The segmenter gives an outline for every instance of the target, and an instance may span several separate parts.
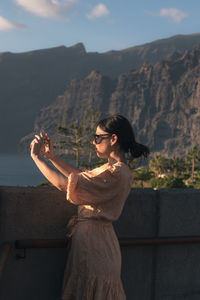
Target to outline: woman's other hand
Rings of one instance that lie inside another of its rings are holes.
[[[51,159],[53,156],[53,146],[50,139],[46,133],[45,135],[41,132],[40,131],[40,135],[35,135],[35,137],[33,140],[30,145],[31,151],[31,156],[33,160],[39,169],[42,173],[47,179],[49,181],[57,188],[61,191],[62,191],[66,192],[67,176],[65,176],[50,166],[49,165],[46,161],[41,158],[41,155]]]
[[[53,148],[53,144],[50,138],[47,133],[43,134],[43,132],[40,132],[41,139],[42,137],[44,140],[44,144],[45,146],[42,152],[42,153],[45,157],[49,159],[53,159],[54,155]]]

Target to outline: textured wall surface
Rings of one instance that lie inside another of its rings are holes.
[[[0,299],[7,300],[59,300],[64,269],[67,257],[67,252],[65,248],[51,249],[26,249],[25,259],[16,259],[16,254],[23,255],[23,250],[16,250],[13,241],[23,239],[65,239],[66,225],[71,215],[76,214],[76,207],[65,200],[65,194],[50,187],[0,187],[0,243],[10,241],[13,245],[0,284]],[[128,300],[200,300],[200,244],[134,246],[121,247],[122,257],[122,279]],[[133,189],[127,200],[120,218],[114,225],[118,238],[151,237],[184,236],[200,235],[200,191],[196,190],[174,189],[164,189],[155,191],[151,189]]]

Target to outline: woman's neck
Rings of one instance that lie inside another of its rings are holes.
[[[115,152],[111,152],[108,158],[108,163],[111,165],[117,162],[121,162],[126,163],[125,155],[124,152],[120,152],[116,153]]]

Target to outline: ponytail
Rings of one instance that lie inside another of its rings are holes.
[[[148,147],[142,144],[135,142],[131,144],[129,150],[132,157],[132,159],[141,157],[142,155],[144,159],[148,159],[147,158],[150,153],[150,151]]]

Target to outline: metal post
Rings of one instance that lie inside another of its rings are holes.
[[[0,257],[0,279],[1,279],[3,272],[4,269],[7,261],[8,259],[8,257],[12,247],[11,243],[7,242],[6,242],[1,245],[0,246],[0,252],[1,250]]]

